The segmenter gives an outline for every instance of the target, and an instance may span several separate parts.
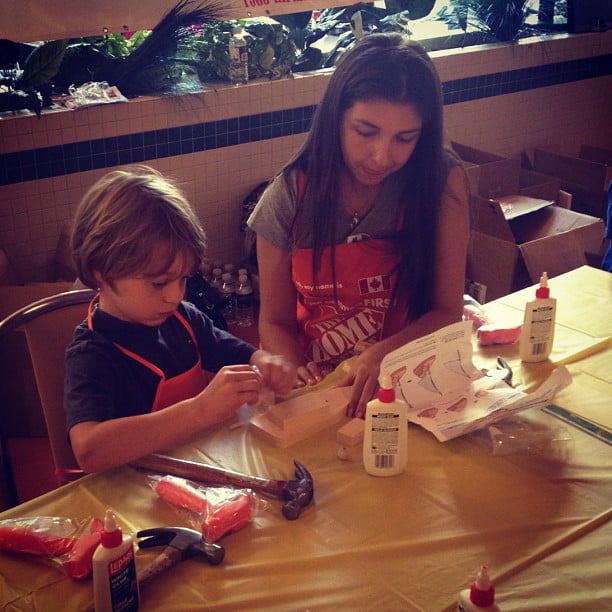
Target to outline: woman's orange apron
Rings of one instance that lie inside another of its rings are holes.
[[[309,361],[315,361],[326,369],[335,367],[344,360],[352,356],[358,343],[377,341],[402,329],[406,323],[406,309],[396,305],[388,312],[397,280],[400,256],[392,242],[386,238],[335,244],[336,291],[335,295],[332,271],[331,246],[323,249],[315,290],[313,275],[313,248],[296,248],[292,255],[292,279],[298,293],[297,316],[298,326],[305,357]],[[304,177],[302,173],[298,177],[298,200],[304,188]]]
[[[158,375],[160,379],[151,409],[151,413],[192,397],[203,391],[205,382],[199,351],[197,362],[193,367],[183,373],[166,380],[165,374],[161,369],[141,356],[118,344],[114,343],[121,352],[142,364]],[[193,330],[187,321],[179,312],[175,310],[174,314],[189,333],[196,347],[197,343]],[[93,331],[93,307],[97,299],[97,295],[89,305],[88,316],[88,328]]]

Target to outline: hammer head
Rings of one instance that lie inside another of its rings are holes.
[[[283,515],[289,520],[294,520],[298,518],[302,509],[310,504],[314,496],[314,483],[311,475],[304,465],[297,461],[294,461],[296,479],[287,481],[281,493],[282,499],[287,500],[282,509]]]
[[[223,560],[225,552],[223,547],[217,544],[204,542],[201,532],[193,529],[181,527],[160,527],[140,531],[136,534],[138,538],[146,538],[138,543],[140,548],[148,548],[158,546],[163,546],[170,547],[177,550],[180,554],[181,559],[185,559],[194,556],[203,555],[211,565],[219,565]]]

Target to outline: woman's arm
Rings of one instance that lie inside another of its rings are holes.
[[[260,235],[257,235],[257,257],[260,280],[260,300],[259,333],[262,347],[271,353],[283,356],[297,368],[298,384],[314,384],[321,378],[318,366],[313,362],[306,363],[298,337],[297,308],[297,293],[291,275],[291,254],[276,247]]]
[[[366,403],[374,396],[378,387],[378,379],[380,364],[385,355],[411,341],[435,331],[447,325],[461,320],[463,308],[463,300],[468,242],[469,238],[469,210],[468,193],[465,175],[461,167],[455,166],[450,171],[442,197],[437,228],[436,243],[436,264],[435,268],[433,302],[431,310],[395,334],[366,349],[355,361],[350,372],[342,381],[342,385],[353,385],[353,391],[347,412],[350,416],[364,416]]]

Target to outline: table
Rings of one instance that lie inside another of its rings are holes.
[[[280,502],[259,497],[252,525],[221,540],[227,551],[224,564],[214,567],[195,559],[187,560],[141,590],[141,610],[212,610],[453,610],[459,591],[469,585],[481,563],[487,563],[496,585],[498,602],[503,610],[612,610],[612,572],[608,549],[612,538],[612,447],[540,410],[520,415],[540,436],[539,443],[507,455],[495,454],[483,431],[442,444],[421,428],[410,424],[408,468],[400,477],[378,478],[365,474],[359,452],[353,452],[345,462],[337,459],[336,427],[285,450],[266,445],[244,427],[221,426],[172,453],[251,474],[284,479],[290,477],[294,457],[306,465],[315,479],[315,502],[294,522],[281,517]],[[612,275],[586,266],[550,280],[551,294],[559,299],[555,346],[550,360],[564,360],[577,380],[554,400],[567,409],[583,405],[585,388],[592,391],[587,404],[595,415],[610,409],[612,390],[610,369],[612,310]],[[76,517],[102,516],[106,507],[112,507],[125,531],[179,523],[178,514],[155,496],[141,472],[125,467],[89,476],[0,514],[0,519],[22,516],[51,515]],[[73,583],[47,561],[0,552],[0,600],[8,610],[88,610],[93,602],[91,582]],[[515,380],[524,388],[534,388],[553,364],[520,364],[517,346],[478,348],[474,360],[477,366],[489,367],[499,353],[515,368]],[[516,315],[534,292],[532,288],[500,299],[490,307]],[[143,567],[153,558],[150,550],[137,552],[138,567]],[[560,441],[550,441],[561,431]]]

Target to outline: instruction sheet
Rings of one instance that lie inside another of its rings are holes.
[[[536,391],[528,394],[513,388],[494,374],[489,375],[475,367],[472,361],[472,321],[464,321],[442,328],[436,332],[413,341],[388,354],[381,363],[381,372],[386,371],[391,375],[397,393],[408,405],[409,421],[420,425],[435,435],[439,441],[446,441],[483,427],[529,408],[542,408],[548,405],[556,393],[571,383],[571,375],[564,366],[558,367]]]

